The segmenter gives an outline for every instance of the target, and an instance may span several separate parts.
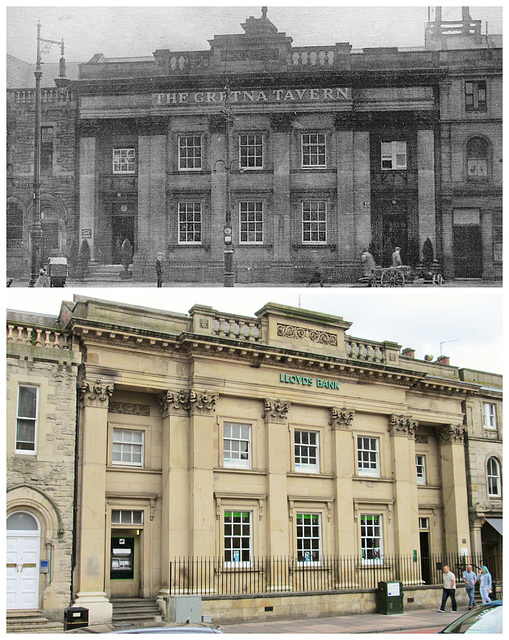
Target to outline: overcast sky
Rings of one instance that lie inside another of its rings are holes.
[[[405,291],[381,289],[336,291],[314,289],[243,289],[227,290],[219,288],[171,289],[111,289],[83,289],[78,292],[85,296],[130,303],[148,307],[186,313],[196,304],[208,305],[220,311],[252,316],[268,302],[272,302],[315,310],[342,317],[353,324],[348,332],[351,336],[381,341],[388,340],[416,349],[416,357],[422,360],[427,353],[436,357],[442,354],[450,356],[452,365],[502,374],[502,293],[499,289],[473,290],[438,289],[426,288]],[[32,289],[29,296],[24,292],[8,289],[7,308],[58,315],[62,300],[72,300],[75,289]]]
[[[240,2],[207,3],[203,2],[168,2],[162,3],[151,2],[149,6],[137,6],[130,2],[109,3],[105,6],[93,7],[54,2],[49,6],[39,6],[37,2],[30,2],[28,7],[16,2],[8,2],[6,52],[28,62],[35,61],[36,43],[36,24],[40,19],[43,38],[65,42],[66,59],[71,62],[86,62],[96,53],[102,53],[107,57],[151,56],[156,49],[169,48],[175,51],[209,50],[208,40],[217,35],[231,33],[244,33],[240,25],[250,16],[261,17],[261,5],[253,6]],[[376,2],[355,3],[321,2],[316,6],[296,0],[292,2],[279,2],[275,5],[268,4],[268,17],[280,31],[293,38],[293,46],[331,45],[337,42],[349,42],[355,48],[383,46],[411,47],[424,45],[424,31],[428,13],[427,6],[392,1],[388,7]],[[471,18],[483,20],[483,34],[488,21],[489,33],[502,33],[502,8],[491,2],[479,7],[470,7]],[[444,7],[444,19],[457,19],[461,14],[461,5]],[[59,51],[55,48],[46,59],[52,62],[58,61]]]

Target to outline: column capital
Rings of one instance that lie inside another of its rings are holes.
[[[438,440],[440,445],[449,444],[464,444],[467,431],[465,427],[461,425],[445,425],[437,430],[437,434]]]
[[[181,390],[177,392],[167,390],[158,395],[158,399],[163,419],[171,415],[187,415],[190,408],[190,391],[186,390]]]
[[[109,404],[109,400],[113,393],[114,385],[112,382],[104,382],[99,379],[95,381],[84,380],[81,384],[79,391],[80,391],[80,395],[81,403],[85,406],[104,408],[108,408]]]
[[[282,422],[286,420],[289,409],[292,403],[288,401],[282,401],[278,399],[274,400],[269,399],[265,399],[264,404],[264,412],[261,416],[270,422]]]
[[[219,393],[210,394],[207,390],[197,391],[192,389],[189,396],[190,408],[193,413],[210,414],[214,412],[216,403],[219,397]]]
[[[393,436],[406,436],[414,440],[418,422],[409,416],[402,415],[398,416],[393,414],[389,417],[388,432]]]
[[[274,113],[269,115],[271,128],[276,132],[288,132],[291,130],[294,117],[294,113]]]
[[[330,416],[329,425],[331,425],[333,430],[338,429],[346,430],[351,429],[355,412],[354,410],[351,410],[344,407],[343,408],[339,408],[332,407],[330,410]]]

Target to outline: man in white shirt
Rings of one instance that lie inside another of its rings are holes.
[[[451,572],[449,566],[444,566],[443,581],[443,590],[441,606],[438,610],[440,612],[445,612],[445,607],[448,597],[452,598],[451,599],[452,609],[453,612],[457,611],[457,605],[455,596],[456,584],[456,579],[455,575]]]

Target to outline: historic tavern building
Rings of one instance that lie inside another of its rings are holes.
[[[447,278],[502,279],[502,37],[482,34],[480,21],[472,19],[466,7],[457,22],[443,22],[440,7],[426,27],[425,47],[406,49],[391,47],[355,49],[348,42],[299,48],[269,20],[265,7],[260,17],[246,19],[242,34],[214,36],[207,50],[176,52],[164,48],[145,58],[106,58],[100,53],[79,67],[77,78],[59,78],[43,102],[41,199],[43,210],[43,256],[58,251],[75,263],[84,240],[90,246],[91,270],[121,263],[121,245],[127,237],[133,250],[132,273],[133,280],[153,280],[155,255],[161,251],[170,282],[219,283],[230,270],[233,282],[304,283],[318,267],[329,283],[356,281],[360,274],[360,253],[369,246],[379,264],[386,267],[396,244],[402,248],[403,263],[414,266],[423,259],[423,244],[429,240],[436,266]],[[11,84],[8,93],[8,270],[12,276],[25,273],[31,220],[33,143],[30,130],[33,114],[33,92]],[[114,266],[109,277],[118,277],[119,268]]]
[[[196,305],[185,315],[77,296],[73,302],[63,302],[58,320],[14,312],[8,313],[7,352],[8,359],[7,524],[12,580],[8,582],[8,608],[24,608],[19,577],[20,554],[31,551],[33,602],[48,616],[68,605],[66,598],[89,609],[91,622],[109,621],[117,598],[136,597],[157,601],[164,612],[170,595],[187,592],[206,594],[208,608],[221,605],[214,594],[227,593],[227,580],[238,579],[233,593],[245,593],[248,578],[265,592],[303,595],[316,580],[330,580],[325,589],[358,595],[378,579],[399,579],[410,588],[439,584],[443,557],[501,558],[502,480],[502,376],[452,367],[445,356],[434,361],[416,359],[413,351],[397,344],[352,337],[349,322],[340,317],[269,303],[251,318]],[[259,569],[260,558],[286,559],[274,573]],[[214,558],[214,572],[191,563]],[[39,560],[47,560],[51,573],[39,573]],[[211,580],[203,590],[191,580]],[[175,558],[186,558],[191,565],[180,565]],[[348,572],[337,569],[343,558]],[[74,544],[71,549],[74,512]]]

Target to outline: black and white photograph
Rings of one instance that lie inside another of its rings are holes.
[[[502,277],[502,7],[330,7],[277,6],[173,7],[8,7],[7,20],[7,279],[11,287],[58,286],[72,282],[84,286],[385,286],[501,286]]]

